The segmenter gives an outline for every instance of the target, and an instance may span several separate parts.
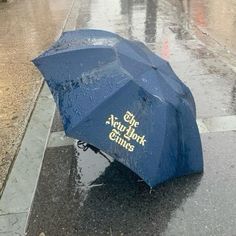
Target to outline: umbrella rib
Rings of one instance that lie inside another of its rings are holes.
[[[142,61],[136,59],[130,56],[120,52],[118,53],[133,60],[139,62],[137,63],[141,63],[147,66],[153,67],[153,65],[149,63],[146,63]]]

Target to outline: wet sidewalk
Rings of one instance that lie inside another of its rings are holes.
[[[76,0],[73,10],[75,28],[100,28],[116,32],[127,38],[142,40],[154,51],[169,61],[179,77],[188,85],[193,93],[197,107],[198,121],[204,151],[205,171],[203,175],[197,175],[179,178],[161,185],[152,191],[131,171],[117,162],[110,163],[101,156],[88,150],[85,152],[77,148],[76,141],[65,137],[58,113],[55,113],[35,195],[28,220],[27,235],[65,236],[88,235],[199,235],[236,235],[236,207],[235,203],[236,189],[236,161],[235,157],[236,149],[235,143],[236,139],[236,74],[232,65],[222,61],[217,52],[224,50],[219,44],[215,50],[208,50],[208,40],[200,41],[195,34],[194,28],[187,19],[185,8],[180,8],[175,3],[193,3],[193,1],[174,1],[168,0],[132,1]],[[18,210],[19,214],[26,209],[25,202],[31,200],[27,193],[27,200],[22,192],[21,199],[16,199],[10,194],[0,205],[0,213],[9,208]],[[17,231],[17,227],[21,224],[21,216],[9,220],[9,225]],[[51,98],[45,90],[42,96],[48,104],[52,104]],[[13,206],[3,207],[7,205],[7,201],[11,201]],[[230,55],[227,59],[234,57]],[[27,184],[27,179],[23,186]]]
[[[92,1],[81,1],[77,21],[77,27],[101,28],[114,31],[126,37],[144,41],[153,50],[169,60],[179,77],[191,88],[197,105],[198,121],[204,150],[205,168],[205,174],[181,178],[161,185],[150,193],[150,189],[135,175],[125,167],[116,162],[109,163],[106,159],[89,151],[84,152],[76,147],[75,141],[67,139],[63,136],[63,131],[57,112],[51,130],[51,134],[46,152],[29,222],[28,235],[38,235],[43,232],[47,235],[210,235],[234,235],[236,231],[235,223],[236,217],[235,199],[236,191],[235,159],[236,123],[235,95],[236,75],[228,66],[219,60],[214,51],[209,51],[204,44],[188,31],[185,26],[186,21],[183,14],[176,10],[176,6],[167,1],[115,1],[109,2]]]

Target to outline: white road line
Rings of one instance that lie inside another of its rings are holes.
[[[217,117],[207,118],[202,120],[205,125],[207,128],[209,132],[220,132],[231,131],[235,131],[236,129],[236,117],[235,115],[233,116],[227,116]]]
[[[209,131],[206,126],[202,119],[198,119],[197,122],[198,128],[200,133],[208,133]]]
[[[202,134],[206,133],[219,132],[236,131],[236,115],[232,116],[228,116],[216,117],[209,118],[197,119],[197,123],[199,130],[200,133]],[[61,132],[55,132],[51,133],[48,144],[48,147],[56,147],[72,145],[74,144],[75,140],[72,139],[68,137],[66,137],[64,131],[59,131]]]

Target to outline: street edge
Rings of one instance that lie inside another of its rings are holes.
[[[28,221],[40,173],[47,144],[49,139],[51,127],[53,122],[53,118],[55,113],[56,107],[51,94],[46,84],[42,82],[35,98],[35,103],[27,118],[28,122],[23,136],[21,142],[20,146],[17,150],[15,160],[12,165],[4,186],[0,200],[0,235],[3,233],[25,235],[28,225]],[[75,29],[77,15],[77,11],[79,4],[79,0],[73,0],[61,30],[55,39],[55,41],[59,38],[63,31],[71,30]],[[36,130],[44,130],[36,134]],[[39,148],[35,148],[37,144]],[[32,179],[32,173],[34,176]]]

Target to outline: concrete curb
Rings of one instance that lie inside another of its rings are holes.
[[[44,84],[39,96],[32,114],[23,139],[15,162],[13,166],[1,198],[0,201],[0,235],[8,236],[15,235],[25,235],[28,220],[30,213],[32,202],[33,201],[43,159],[46,148],[55,111],[55,104],[51,94],[46,84]],[[61,32],[68,30],[72,30],[75,28],[77,13],[78,1],[74,0],[66,18]],[[62,34],[60,33],[57,38]]]
[[[34,195],[36,186],[39,176],[43,158],[49,135],[53,117],[55,110],[55,105],[49,90],[46,85],[44,85],[34,110],[23,140],[17,157],[11,172],[7,183],[0,202],[0,234],[9,235],[18,234],[23,236]]]

